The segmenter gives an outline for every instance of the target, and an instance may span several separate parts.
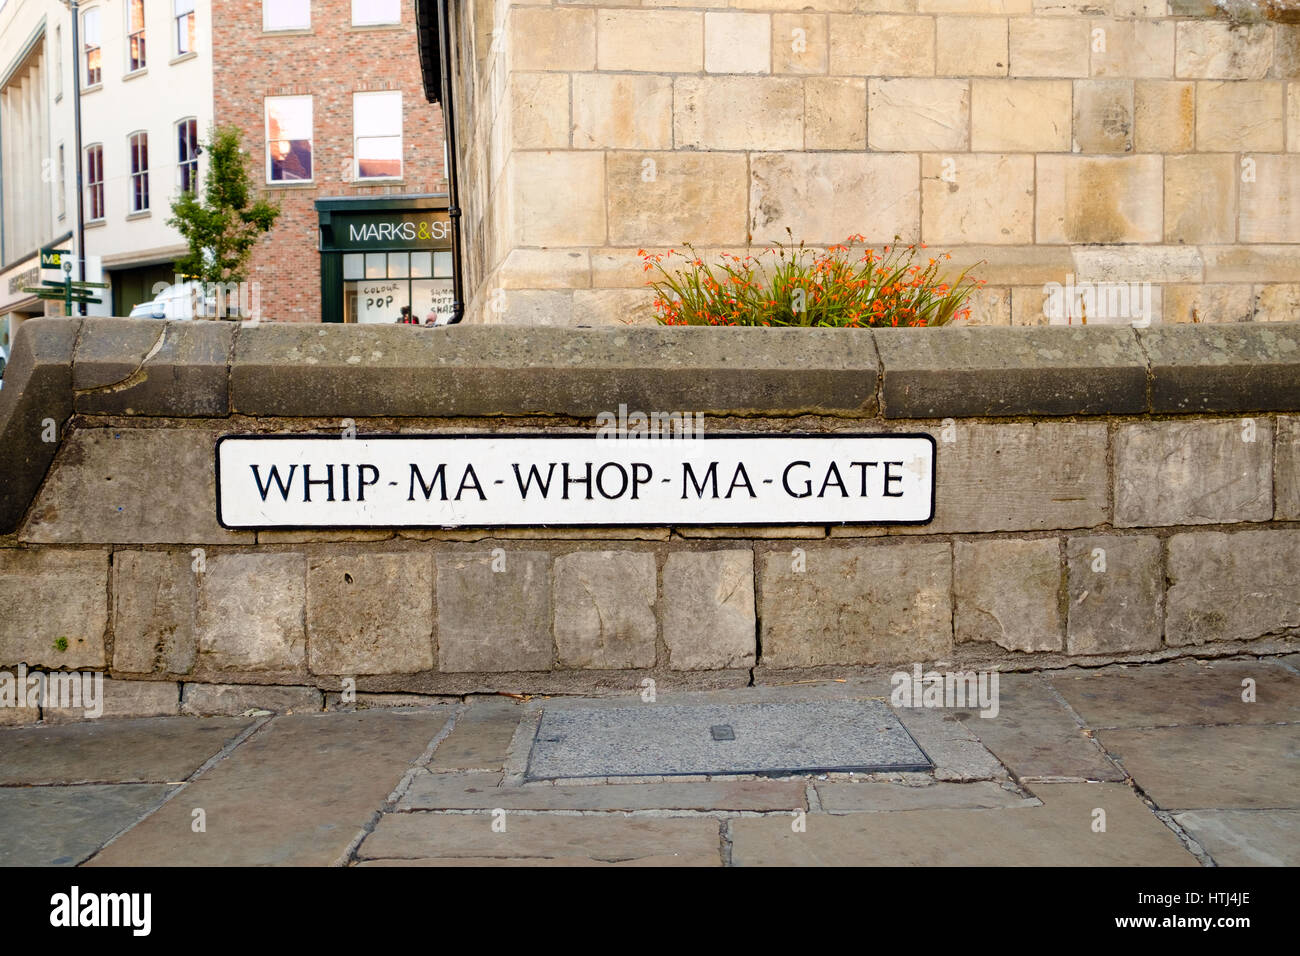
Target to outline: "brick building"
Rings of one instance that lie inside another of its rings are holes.
[[[446,238],[445,157],[441,112],[427,102],[422,89],[412,4],[399,0],[229,0],[221,5],[216,27],[214,111],[217,123],[239,127],[255,178],[282,210],[273,230],[258,241],[248,277],[259,285],[261,314],[277,321],[395,321],[401,306],[412,303],[421,319],[436,299],[440,310],[450,298],[451,256]]]

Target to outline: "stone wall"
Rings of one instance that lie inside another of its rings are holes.
[[[860,233],[876,246],[900,239],[940,247],[989,283],[976,297],[972,322],[997,325],[1044,324],[1044,284],[1069,282],[1150,282],[1155,323],[1291,321],[1300,304],[1300,11],[1294,3],[1197,0],[666,0],[484,0],[455,5],[459,143],[467,229],[468,322],[580,325],[653,321],[638,249],[662,251],[690,242],[707,257],[793,238],[824,246]]]
[[[209,685],[262,684],[336,691],[348,676],[369,692],[542,692],[637,687],[642,680],[708,686],[850,674],[863,667],[944,661],[1012,669],[1259,650],[1300,637],[1300,325],[849,331],[663,329],[350,328],[94,319],[39,319],[23,325],[0,398],[0,532],[0,668],[94,668],[120,679],[185,683],[191,697]],[[647,527],[605,529],[228,531],[216,521],[214,447],[222,434],[336,432],[351,418],[360,435],[512,430],[591,434],[597,414],[626,402],[632,409],[704,411],[709,432],[928,432],[937,438],[937,511],[929,526]]]

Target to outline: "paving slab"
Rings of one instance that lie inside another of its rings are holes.
[[[1046,784],[1033,788],[1044,806],[1014,809],[943,810],[845,815],[808,814],[805,832],[793,832],[791,819],[769,817],[732,820],[732,860],[735,865],[799,865],[854,866],[860,865],[1029,866],[1053,865],[1196,866],[1197,861],[1127,786],[1113,783],[1090,784]],[[1106,832],[1093,832],[1094,809],[1105,809]]]
[[[336,862],[445,723],[444,715],[376,710],[352,713],[294,715],[276,718],[155,813],[89,861],[91,865],[225,866],[234,865],[327,865]],[[206,832],[194,833],[191,828],[196,808],[205,811]]]
[[[887,782],[863,781],[859,782],[817,782],[815,788],[823,810],[830,813],[878,812],[938,809],[986,809],[1037,806],[1040,802],[1035,798],[1023,796],[992,781],[977,781],[966,783],[934,783],[928,786],[910,786]]]
[[[1124,773],[1105,757],[1095,743],[1084,734],[1071,714],[1038,674],[1000,674],[998,713],[991,717],[981,717],[978,710],[960,710],[966,729],[980,740],[1018,779],[1058,778],[1103,781],[1123,781]]]
[[[477,773],[463,774],[427,773],[416,776],[398,804],[400,810],[464,809],[581,810],[786,810],[806,807],[806,780],[747,780],[637,784],[500,786],[501,774]]]
[[[628,860],[608,861],[577,857],[531,858],[500,858],[484,857],[366,860],[356,863],[358,867],[581,867],[717,867],[721,865],[717,851],[686,854],[675,856],[651,856]]]
[[[1300,676],[1273,661],[1240,661],[1224,660],[1207,662],[1185,661],[1125,667],[1111,666],[1087,672],[1069,671],[1048,676],[1052,683],[1090,727],[1137,727],[1255,723],[1260,724],[1300,720]],[[1254,679],[1256,701],[1249,703],[1242,701],[1243,679]]]
[[[1176,822],[1207,850],[1219,866],[1300,866],[1300,810],[1194,810],[1174,815]]]
[[[997,780],[1008,778],[1007,771],[997,759],[951,710],[920,708],[899,708],[896,713],[913,738],[934,764],[934,775],[937,780],[958,781]]]
[[[520,703],[509,697],[473,697],[463,712],[458,716],[452,732],[440,742],[428,766],[435,769],[459,769],[498,770],[502,768],[513,736],[525,709]]]
[[[83,722],[74,724],[21,728],[0,732],[0,785],[44,784],[175,782],[184,780],[255,721],[247,718],[210,718],[166,717]]]
[[[385,815],[358,849],[358,859],[419,859],[464,857],[510,859],[539,858],[577,858],[612,862],[656,858],[692,859],[702,854],[714,854],[720,863],[720,821],[712,818],[657,818],[609,816],[500,816],[506,831],[494,832],[492,814],[441,814],[418,812]]]
[[[528,779],[744,773],[788,774],[793,772],[839,770],[921,771],[931,769],[928,760],[889,708],[879,700],[686,705],[637,703],[619,708],[577,709],[544,709],[526,769]]]
[[[82,862],[117,833],[134,823],[147,811],[158,804],[173,787],[157,784],[125,784],[64,787],[0,788],[0,866],[71,866]]]
[[[1104,748],[1121,763],[1147,795],[1164,809],[1300,808],[1300,725],[1243,725],[1223,727],[1180,727],[1139,730],[1106,730],[1097,735]]]

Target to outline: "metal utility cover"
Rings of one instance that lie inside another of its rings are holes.
[[[588,777],[750,774],[778,775],[791,773],[839,771],[882,772],[927,771],[933,765],[888,707],[879,699],[710,705],[639,704],[625,707],[576,708],[558,707],[544,709],[529,757],[526,780]],[[731,729],[734,739],[728,739],[723,727]]]

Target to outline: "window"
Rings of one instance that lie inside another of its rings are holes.
[[[102,145],[97,144],[86,147],[86,178],[87,186],[86,191],[89,207],[89,221],[101,220],[105,218],[103,152]]]
[[[134,72],[145,68],[146,64],[145,33],[144,0],[128,0],[127,8],[128,22],[127,28],[128,40],[128,72]]]
[[[400,0],[352,0],[352,25],[396,24],[400,21]]]
[[[131,199],[130,209],[132,213],[149,211],[148,135],[146,132],[137,132],[129,136]]]
[[[63,219],[66,215],[66,171],[65,148],[64,143],[59,143],[57,148],[58,202],[58,218]]]
[[[311,181],[312,175],[312,96],[267,97],[266,104],[267,182]]]
[[[87,86],[92,87],[98,85],[102,82],[102,67],[100,43],[100,10],[93,9],[86,12],[83,17],[83,45],[85,60],[85,77]]]
[[[356,158],[356,179],[385,178],[400,178],[402,174],[402,92],[354,93],[354,154]]]
[[[195,40],[196,32],[195,0],[173,0],[173,11],[175,24],[176,50],[177,56],[194,52],[196,48]]]
[[[310,0],[263,0],[263,31],[306,29],[310,28]]]
[[[55,96],[56,100],[62,97],[63,93],[63,52],[61,26],[56,24],[54,45],[55,61],[54,67],[55,79]]]
[[[187,119],[177,123],[178,145],[178,165],[180,180],[180,188],[182,192],[193,192],[197,189],[199,148],[197,137],[197,120]]]

